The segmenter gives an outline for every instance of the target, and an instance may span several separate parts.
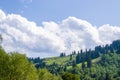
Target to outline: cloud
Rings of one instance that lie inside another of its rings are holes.
[[[116,26],[112,26],[108,24],[98,27],[94,26],[88,22],[84,20],[79,19],[74,17],[69,17],[59,23],[53,22],[42,22],[42,26],[38,26],[35,22],[30,21],[23,17],[19,15],[13,14],[5,14],[1,9],[0,12],[0,35],[1,33],[3,37],[3,41],[2,45],[7,52],[13,51],[17,51],[22,53],[26,53],[26,55],[30,57],[34,57],[38,56],[43,57],[55,56],[59,55],[60,52],[65,52],[69,55],[71,51],[76,50],[84,49],[88,48],[92,48],[92,49],[97,45],[103,45],[111,42],[112,41],[120,38],[120,27]]]
[[[98,28],[98,31],[100,35],[102,42],[110,44],[108,43],[112,43],[110,42],[114,40],[120,39],[120,26],[112,26],[108,24],[101,26]]]

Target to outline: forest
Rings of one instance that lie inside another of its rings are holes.
[[[27,57],[27,56],[18,52],[13,52],[7,53],[0,45],[0,80],[120,80],[120,40],[116,40],[111,43],[112,44],[107,44],[103,46],[102,45],[96,46],[93,50],[91,49],[82,50],[78,51],[73,51],[70,55],[66,55],[64,52],[59,54],[61,55],[57,57],[46,58],[42,58],[38,57],[34,58]],[[2,40],[2,38],[0,38],[1,42]]]

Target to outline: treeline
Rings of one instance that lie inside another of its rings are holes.
[[[69,58],[70,62],[69,60],[68,63],[65,63],[67,64],[63,66],[65,67],[62,66],[63,69],[66,70],[66,66],[74,66],[72,67],[76,66],[76,64],[82,63],[82,68],[89,67],[93,66],[92,65],[92,61],[91,60],[99,57],[104,54],[113,53],[115,53],[120,54],[120,40],[115,40],[117,41],[113,41],[112,44],[107,45],[103,46],[99,45],[101,46],[96,46],[94,50],[89,49],[89,50],[86,49],[85,51],[81,50],[77,52],[75,51],[71,52],[73,53],[68,56],[70,56],[70,60]],[[44,59],[40,59],[40,57],[36,57],[38,58],[29,58],[29,60],[34,62],[36,64],[36,68],[42,68],[46,67],[50,68],[52,65],[52,67],[55,66],[60,67],[60,65],[58,65],[55,63],[52,64],[48,66],[46,64],[44,61]],[[60,57],[66,57],[65,53],[60,53]],[[75,60],[72,59],[73,55],[77,55],[76,56]],[[87,62],[87,65],[85,65],[85,62]],[[59,69],[56,71],[59,72]]]
[[[120,58],[120,40],[115,40],[117,41],[113,41],[112,44],[107,45],[103,46],[96,46],[94,50],[89,49],[89,50],[86,49],[85,51],[81,50],[77,52],[75,51],[74,50],[70,56],[69,54],[69,61],[67,61],[64,65],[60,65],[55,62],[49,65],[46,65],[46,63],[44,59],[40,59],[39,57],[37,58],[30,58],[29,57],[30,61],[32,60],[36,65],[36,68],[45,68],[51,73],[55,75],[62,75],[67,72],[67,74],[69,73],[79,76],[79,79],[84,80],[94,80],[92,79],[99,80],[110,80],[114,79],[119,80],[120,78],[119,79],[120,74],[118,73],[120,73],[119,68],[120,70],[120,62],[119,64]],[[98,58],[102,59],[96,63],[92,63],[93,58],[94,59],[97,59]],[[60,57],[68,57],[64,54],[66,53],[62,53],[61,52]],[[76,55],[75,59],[73,59],[73,55]],[[68,69],[69,66],[72,66],[72,68]],[[77,66],[77,65],[81,65],[82,66]]]
[[[82,49],[79,53],[79,50],[76,57],[76,64],[82,63],[82,68],[86,67],[85,66],[84,63],[87,62],[87,67],[91,67],[92,65],[91,60],[96,58],[100,57],[100,55],[104,54],[115,53],[120,54],[120,40],[115,40],[117,41],[113,41],[112,44],[108,45],[108,44],[104,46],[96,46],[94,50],[88,49],[90,50],[85,49],[87,50],[83,52]]]
[[[76,57],[76,64],[81,64],[81,65],[79,68],[78,66],[74,67],[70,70],[67,70],[70,72],[74,74],[78,74],[80,75],[80,79],[85,80],[120,80],[120,40],[115,40],[117,41],[113,41],[111,45],[110,43],[108,46],[108,44],[104,46],[96,46],[94,50],[92,50],[90,49],[83,52],[82,49],[79,53],[79,50]],[[92,63],[93,58],[94,59],[98,59],[96,58],[101,58],[101,60],[100,61],[96,63]]]
[[[96,64],[93,64],[90,68],[78,69],[73,69],[76,70],[77,74],[79,74],[81,79],[84,80],[120,80],[120,54],[112,53],[108,53],[110,54],[103,54],[100,61]]]

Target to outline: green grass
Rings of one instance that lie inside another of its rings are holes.
[[[71,60],[69,60],[70,58],[70,56],[66,56],[64,57],[59,57],[47,58],[44,60],[46,63],[46,65],[49,65],[55,62],[56,64],[63,65]],[[73,58],[72,60],[75,60],[76,55],[73,55],[72,59]]]
[[[74,55],[73,54],[72,59],[70,62],[69,58],[70,60],[70,56],[60,57],[55,57],[49,58],[45,58],[44,61],[46,64],[47,65],[49,65],[55,63],[59,65],[65,65],[67,63],[72,62],[74,59],[75,61],[76,55]],[[99,57],[97,58],[92,60],[93,65],[94,64],[100,61],[101,59],[101,57]],[[77,67],[81,68],[82,63],[78,63],[80,64],[77,64]],[[72,68],[72,66],[67,66],[67,68],[68,70]],[[87,62],[84,63],[87,64]]]
[[[101,57],[99,57],[97,58],[92,60],[93,65],[94,64],[100,61],[101,59]]]

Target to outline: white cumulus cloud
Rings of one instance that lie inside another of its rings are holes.
[[[0,11],[0,34],[2,34],[3,40],[3,41],[2,45],[7,52],[14,51],[16,51],[22,53],[26,53],[27,56],[32,57],[40,56],[41,57],[55,56],[59,55],[60,52],[66,52],[66,54],[70,54],[71,51],[76,50],[84,49],[88,48],[92,48],[92,49],[97,45],[101,45],[109,43],[113,42],[112,41],[120,38],[120,27],[118,26],[112,26],[108,24],[98,27],[94,26],[88,22],[84,20],[79,19],[74,17],[69,17],[59,23],[53,22],[43,22],[41,27],[35,24],[37,23],[28,20],[25,18],[19,15],[15,14],[7,14],[1,10]]]

